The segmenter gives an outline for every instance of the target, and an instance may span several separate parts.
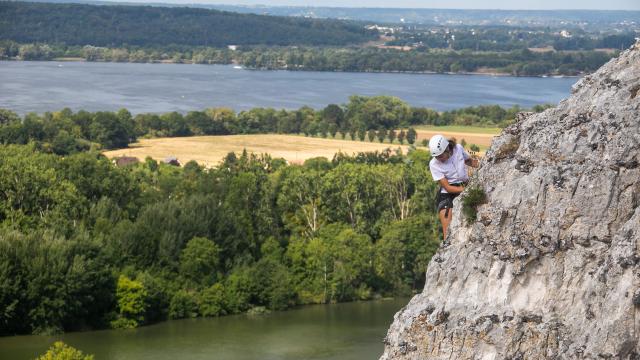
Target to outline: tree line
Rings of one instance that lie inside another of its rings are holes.
[[[375,32],[368,31],[357,23],[326,19],[311,19],[295,17],[280,17],[226,12],[197,8],[180,7],[124,6],[116,5],[102,6],[79,4],[34,3],[11,1],[0,2],[0,32],[3,40],[11,40],[23,43],[32,43],[36,42],[53,44],[86,45],[119,47],[124,45],[143,46],[162,46],[174,44],[197,46],[225,47],[231,45],[263,44],[268,45],[341,45],[366,42],[377,37]]]
[[[427,263],[438,247],[438,224],[432,208],[435,186],[428,173],[429,153],[417,150],[407,154],[389,151],[348,156],[340,153],[333,159],[317,158],[290,167],[284,160],[244,153],[230,154],[215,168],[206,169],[191,161],[181,168],[150,160],[126,167],[117,167],[94,150],[63,156],[46,153],[32,143],[25,145],[0,145],[0,278],[0,335],[39,334],[94,328],[129,328],[168,319],[284,309],[295,305],[368,299],[420,291]]]
[[[524,110],[517,106],[506,109],[499,106],[479,106],[441,112],[426,108],[412,107],[395,97],[385,96],[368,97],[360,96],[351,96],[348,103],[343,105],[331,104],[318,111],[306,106],[296,110],[278,110],[271,108],[255,108],[237,113],[227,108],[212,108],[201,111],[192,111],[185,114],[174,112],[160,114],[144,113],[133,116],[126,108],[115,112],[101,111],[93,113],[85,111],[74,112],[69,109],[41,114],[31,113],[21,117],[9,110],[0,109],[0,144],[26,144],[32,142],[43,151],[63,155],[89,150],[122,148],[142,137],[173,137],[203,135],[257,134],[266,133],[303,134],[307,136],[335,137],[373,141],[374,140],[414,144],[416,138],[415,125],[442,125],[505,126],[513,122],[517,113]],[[548,106],[536,106],[531,110],[540,112]]]
[[[38,43],[21,44],[13,41],[0,41],[0,59],[47,60],[58,58],[79,58],[90,61],[135,62],[163,62],[209,64],[228,64],[235,63],[253,69],[308,71],[390,72],[418,72],[457,73],[489,71],[519,76],[576,75],[594,71],[617,54],[595,51],[561,52],[535,52],[525,49],[503,52],[479,52],[468,50],[430,50],[423,47],[408,51],[370,47],[242,47],[236,50],[207,47],[168,46],[156,47],[129,46],[125,47],[71,46],[60,44]]]

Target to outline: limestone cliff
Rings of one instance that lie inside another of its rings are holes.
[[[462,218],[460,196],[455,202],[454,218],[449,235],[428,267],[425,289],[397,314],[385,340],[383,359],[640,359],[640,46],[639,42],[590,76],[583,77],[573,88],[571,96],[556,107],[539,114],[521,114],[518,122],[507,128],[494,141],[471,183],[485,189],[488,202],[478,207],[478,221],[471,223]]]

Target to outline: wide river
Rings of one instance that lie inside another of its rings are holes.
[[[226,106],[238,111],[258,107],[296,109],[306,105],[318,109],[332,103],[345,104],[351,95],[388,95],[397,96],[411,105],[443,110],[485,104],[532,106],[537,104],[556,103],[569,95],[571,85],[576,82],[577,78],[543,78],[476,75],[447,75],[425,74],[255,71],[221,65],[149,64],[77,62],[34,62],[0,61],[0,107],[10,109],[19,113],[53,111],[68,107],[75,111],[82,109],[90,111],[128,109],[133,113],[203,110],[209,107]]]
[[[0,337],[0,359],[33,359],[44,352],[55,340],[60,340],[87,353],[95,355],[96,360],[116,359],[191,360],[201,359],[228,360],[356,360],[377,359],[383,352],[383,339],[395,313],[408,303],[408,298],[392,300],[309,306],[261,316],[240,315],[236,316],[169,321],[132,330],[111,330],[71,333],[58,336],[34,336]]]

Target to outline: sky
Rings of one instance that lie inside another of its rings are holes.
[[[640,0],[519,0],[398,0],[129,0],[135,2],[194,3],[243,5],[298,6],[378,7],[436,8],[459,9],[514,9],[518,10],[567,9],[619,10],[640,10]]]

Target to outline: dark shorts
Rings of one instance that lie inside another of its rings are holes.
[[[454,193],[456,194],[449,193],[445,193],[441,192],[441,188],[439,188],[438,193],[436,197],[436,202],[437,212],[439,213],[441,210],[446,209],[451,209],[453,206],[453,199],[454,199],[461,194],[459,193]],[[451,184],[449,185],[456,186],[461,186],[461,184]]]
[[[453,207],[453,199],[454,199],[460,194],[455,194],[445,193],[439,192],[436,198],[437,211],[439,212],[444,209],[449,209]]]

